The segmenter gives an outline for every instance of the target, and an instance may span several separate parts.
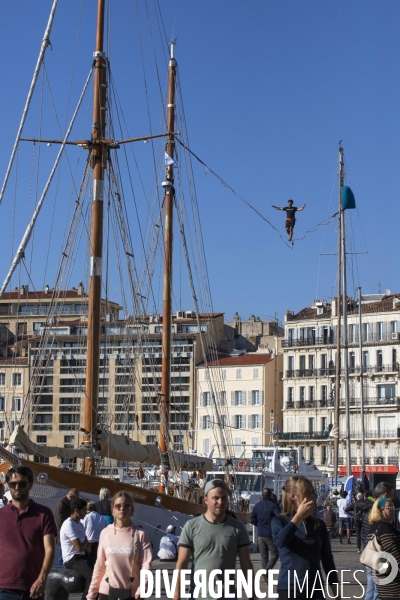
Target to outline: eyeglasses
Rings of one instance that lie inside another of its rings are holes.
[[[126,508],[130,508],[131,506],[130,504],[126,503],[121,503],[119,504],[114,504],[114,508],[116,508],[118,510],[122,510]]]
[[[8,487],[12,489],[14,489],[18,486],[20,489],[24,489],[28,486],[28,482],[24,481],[17,481],[15,482],[8,482]]]

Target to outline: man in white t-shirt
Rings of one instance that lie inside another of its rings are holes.
[[[160,546],[159,550],[158,555],[161,561],[173,561],[177,559],[178,551],[178,546],[179,538],[175,535],[176,527],[172,525],[169,525],[166,530],[166,535],[161,538],[160,542]]]
[[[351,534],[350,521],[350,515],[346,512],[349,502],[347,498],[348,492],[343,490],[340,494],[340,499],[337,500],[337,506],[339,510],[339,543],[342,544],[343,529],[347,529],[347,536],[348,544],[351,544],[350,538]]]
[[[66,568],[74,569],[85,579],[86,585],[82,595],[82,600],[86,600],[87,593],[91,582],[93,569],[88,559],[91,548],[86,536],[85,529],[81,521],[85,516],[86,512],[87,502],[83,499],[75,499],[70,502],[71,516],[65,520],[61,527],[60,534],[60,539],[63,562]]]

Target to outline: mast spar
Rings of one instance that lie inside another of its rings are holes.
[[[175,123],[175,101],[176,61],[174,57],[174,48],[175,42],[171,41],[170,46],[169,77],[167,128],[170,134],[166,143],[166,157],[165,180],[162,184],[165,191],[164,201],[165,205],[164,252],[163,306],[162,337],[162,371],[160,405],[160,434],[159,443],[162,459],[159,492],[164,493],[167,481],[169,468],[168,449],[168,440],[169,434],[168,429],[170,397],[171,349],[172,305],[172,263],[173,229],[174,177],[174,169],[173,164],[175,140],[173,134]]]
[[[341,338],[340,334],[342,305],[341,298],[341,277],[342,247],[341,240],[342,220],[343,214],[341,208],[341,191],[343,186],[344,178],[343,149],[339,144],[339,195],[338,232],[338,270],[337,275],[338,285],[337,308],[337,339],[336,362],[335,392],[334,397],[334,422],[332,432],[334,445],[334,453],[333,460],[334,468],[335,488],[337,488],[338,483],[339,459],[339,425],[340,403],[340,383],[341,361]]]
[[[96,440],[96,432],[98,405],[99,380],[100,341],[101,297],[102,256],[103,230],[103,206],[104,172],[107,160],[107,146],[101,142],[105,139],[106,109],[107,94],[106,73],[107,62],[105,53],[103,53],[105,0],[98,0],[95,60],[94,91],[92,134],[90,160],[93,171],[93,189],[92,216],[90,240],[90,270],[88,312],[86,381],[84,405],[84,421],[83,426],[84,434],[83,445],[92,446]],[[93,459],[85,459],[84,471],[88,474],[95,475],[95,464]]]

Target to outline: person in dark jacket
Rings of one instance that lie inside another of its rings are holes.
[[[265,579],[267,582],[268,570],[274,567],[279,557],[277,548],[273,541],[272,536],[271,523],[274,516],[278,512],[276,503],[272,501],[271,497],[272,493],[271,489],[265,488],[262,492],[262,500],[255,504],[251,516],[251,523],[257,526],[258,539],[258,543],[261,556],[261,561],[262,569],[266,569],[267,573]]]
[[[325,524],[329,533],[329,536],[331,540],[335,536],[336,522],[337,522],[336,515],[332,509],[331,505],[328,504],[325,511],[324,512],[322,517]]]
[[[285,483],[282,495],[282,513],[272,519],[272,533],[273,539],[278,548],[281,565],[278,582],[278,594],[279,600],[296,598],[300,600],[311,599],[315,600],[325,598],[325,593],[318,584],[318,576],[321,580],[321,562],[326,575],[330,572],[329,581],[332,597],[337,597],[338,573],[336,569],[332,553],[329,537],[325,523],[320,519],[314,516],[316,496],[311,481],[302,476],[291,476]],[[317,584],[313,593],[313,585],[316,580]],[[298,586],[302,587],[301,593]]]
[[[114,522],[114,518],[112,514],[111,501],[110,497],[111,495],[110,490],[106,488],[101,488],[99,494],[99,500],[95,504],[95,508],[96,512],[103,516],[107,523],[107,524],[111,524]]]
[[[363,502],[363,494],[359,492],[356,497],[355,501],[349,504],[345,510],[346,513],[352,513],[353,521],[356,533],[357,548],[357,552],[361,555],[361,532],[363,516],[363,512],[360,508],[360,502]]]
[[[57,525],[58,531],[58,540],[61,527],[65,520],[71,516],[70,502],[74,499],[79,499],[79,491],[75,488],[71,488],[67,494],[60,499],[56,506],[55,511],[55,517]]]

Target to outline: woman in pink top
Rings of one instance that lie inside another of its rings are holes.
[[[131,598],[140,598],[140,569],[151,569],[152,553],[151,543],[147,534],[133,525],[131,521],[134,511],[134,504],[132,498],[128,492],[120,491],[112,498],[112,513],[115,519],[113,524],[109,525],[101,532],[96,563],[94,569],[91,584],[87,596],[87,600],[108,600],[109,587],[123,589],[131,588]],[[132,569],[132,562],[135,540],[137,540],[137,549],[134,565]]]

